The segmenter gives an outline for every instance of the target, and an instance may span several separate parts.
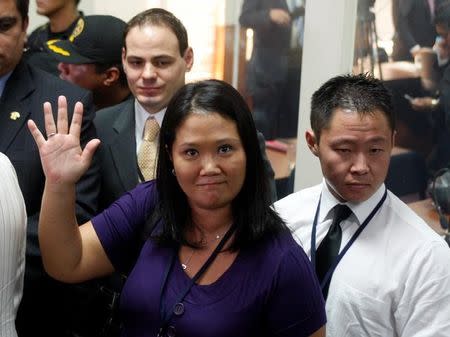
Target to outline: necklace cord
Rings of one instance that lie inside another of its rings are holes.
[[[194,275],[185,289],[180,295],[175,303],[172,307],[172,310],[166,310],[165,306],[163,302],[163,294],[167,285],[169,276],[173,267],[176,255],[176,251],[173,252],[171,261],[168,267],[165,272],[160,294],[160,314],[162,323],[158,335],[161,335],[167,329],[169,321],[170,321],[174,313],[174,309],[176,304],[181,303],[193,286],[197,281],[206,271],[213,262],[223,247],[231,237],[236,229],[236,225],[234,223],[221,240],[215,249],[204,264],[202,266],[198,272]]]

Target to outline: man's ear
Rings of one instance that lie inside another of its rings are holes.
[[[26,34],[29,24],[29,18],[28,16],[24,18],[23,21],[22,25],[22,29]]]
[[[311,130],[307,130],[305,133],[305,137],[308,147],[312,153],[316,156],[318,156],[318,144],[317,139],[313,131]]]
[[[124,69],[125,73],[126,73],[126,66],[125,68],[126,62],[126,53],[127,55],[126,49],[124,46],[122,49],[122,65]]]
[[[194,62],[194,58],[193,49],[190,47],[188,47],[185,52],[183,58],[186,64],[186,71],[190,71],[192,67]]]
[[[120,70],[116,67],[114,66],[109,68],[103,73],[104,75],[103,84],[108,87],[112,85],[118,81],[120,76]]]

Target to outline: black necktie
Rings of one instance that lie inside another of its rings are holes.
[[[334,218],[328,232],[316,251],[316,271],[320,284],[322,281],[338,255],[340,247],[342,235],[342,231],[340,225],[342,221],[349,217],[352,212],[348,206],[341,204],[339,204],[334,207]],[[325,300],[326,300],[331,277],[330,278],[322,291]]]

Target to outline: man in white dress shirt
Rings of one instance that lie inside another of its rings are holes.
[[[17,311],[22,295],[25,264],[26,224],[27,218],[24,200],[20,189],[15,171],[9,159],[2,153],[0,153],[0,336],[5,337],[16,337],[15,320]]]
[[[292,230],[297,241],[305,250],[315,266],[317,253],[312,247],[319,247],[331,225],[334,208],[337,204],[346,204],[351,210],[350,216],[340,223],[340,246],[339,253],[328,270],[330,283],[326,305],[327,315],[327,336],[338,337],[401,337],[442,337],[450,335],[450,250],[446,243],[421,219],[385,187],[384,183],[394,142],[395,126],[390,95],[380,81],[365,75],[337,76],[324,84],[312,97],[311,116],[311,129],[305,135],[308,146],[313,154],[319,158],[324,179],[319,185],[299,191],[275,203],[276,209]],[[327,277],[321,282],[323,287],[327,286]]]

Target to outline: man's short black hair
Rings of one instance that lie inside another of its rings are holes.
[[[381,81],[368,74],[361,74],[357,75],[347,75],[337,76],[329,80],[324,84],[313,94],[311,102],[311,109],[310,122],[318,143],[320,140],[321,131],[329,126],[335,110],[339,108],[354,111],[362,115],[375,113],[377,111],[381,111],[386,117],[392,131],[395,131],[395,117],[392,102],[391,94]]]
[[[186,29],[180,20],[172,14],[172,13],[161,8],[153,8],[142,12],[133,17],[128,23],[124,33],[124,46],[126,50],[126,37],[131,29],[137,26],[142,27],[146,25],[150,25],[163,26],[169,28],[175,35],[178,41],[180,55],[183,57],[188,47],[188,37]]]
[[[29,1],[30,0],[16,0],[16,5],[18,12],[19,12],[22,19],[24,22],[27,18],[28,19]]]

